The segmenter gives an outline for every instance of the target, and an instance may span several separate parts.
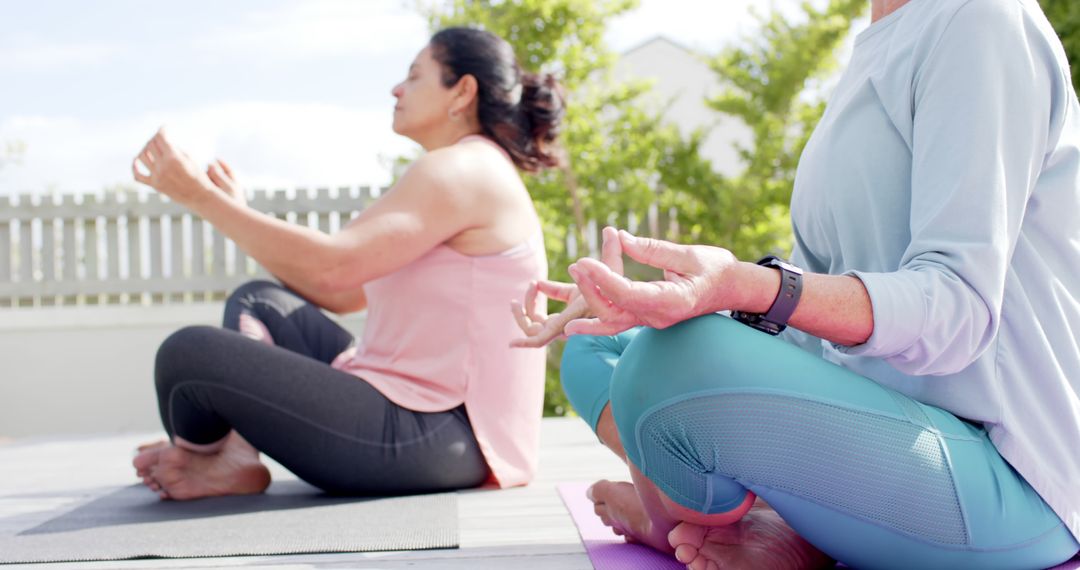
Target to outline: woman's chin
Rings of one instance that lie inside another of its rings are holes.
[[[402,136],[409,137],[409,131],[405,125],[395,119],[392,124],[391,127],[394,133]]]

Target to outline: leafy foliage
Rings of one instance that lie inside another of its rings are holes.
[[[682,225],[690,229],[686,241],[723,245],[745,260],[770,252],[785,254],[792,249],[788,209],[798,160],[825,107],[823,83],[836,69],[835,54],[852,27],[853,21],[864,13],[868,3],[863,0],[831,0],[821,9],[808,2],[803,3],[801,18],[790,18],[777,11],[767,16],[757,16],[760,28],[743,43],[729,48],[710,60],[711,65],[724,86],[723,91],[707,101],[718,112],[740,119],[752,132],[752,140],[748,145],[737,147],[745,168],[739,175],[727,178],[716,175],[679,200],[678,206]]]
[[[641,218],[660,194],[689,190],[685,187],[667,186],[681,177],[666,175],[675,164],[690,165],[701,171],[712,171],[707,161],[699,157],[696,141],[686,141],[674,126],[664,124],[658,115],[647,112],[639,101],[650,86],[647,81],[617,83],[611,75],[615,57],[602,40],[608,19],[634,8],[637,0],[450,0],[418,4],[433,30],[455,25],[479,26],[498,34],[513,45],[521,63],[527,71],[556,73],[567,92],[568,104],[560,138],[568,159],[566,167],[529,176],[525,179],[544,224],[551,279],[568,280],[567,267],[573,260],[571,253],[581,255],[587,242],[583,229],[589,219],[606,221],[611,213],[636,212]],[[570,409],[558,381],[561,342],[549,348],[549,373],[545,413],[561,415]],[[573,233],[579,252],[567,251],[567,236]],[[692,178],[682,176],[683,185]]]
[[[1040,0],[1040,4],[1060,38],[1065,49],[1066,54],[1072,68],[1072,78],[1075,89],[1080,90],[1080,4],[1074,0]]]
[[[617,82],[613,76],[614,55],[602,42],[607,20],[634,8],[637,0],[426,0],[416,3],[434,30],[453,25],[480,26],[510,41],[524,69],[557,73],[570,98],[561,137],[568,159],[566,168],[528,176],[526,181],[544,224],[551,279],[567,280],[566,267],[574,260],[565,243],[572,233],[577,244],[586,244],[583,229],[588,219],[606,223],[617,215],[623,226],[628,212],[643,220],[651,203],[678,210],[679,235],[667,236],[682,242],[721,244],[743,258],[755,258],[765,251],[789,249],[790,235],[787,210],[797,159],[824,107],[820,100],[805,97],[806,87],[832,69],[834,52],[850,28],[852,19],[864,11],[866,0],[832,0],[823,11],[804,3],[805,22],[794,24],[777,14],[760,19],[762,30],[745,46],[728,49],[711,62],[726,88],[709,102],[716,110],[742,119],[753,131],[753,143],[739,151],[747,169],[737,177],[724,178],[699,151],[706,133],[703,129],[685,136],[645,105],[641,97],[651,88],[648,81]],[[545,413],[560,415],[570,409],[557,379],[561,342],[549,348],[549,371]],[[632,276],[648,275],[647,271],[629,266]],[[588,254],[582,246],[576,254]]]

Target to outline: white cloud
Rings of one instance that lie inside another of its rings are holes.
[[[163,122],[178,145],[202,165],[217,156],[229,162],[250,188],[291,188],[299,186],[380,185],[388,183],[391,175],[383,159],[410,154],[415,145],[390,131],[391,109],[372,111],[325,105],[252,102],[220,104],[192,110],[139,117],[124,121],[100,121],[63,117],[12,117],[0,124],[0,139],[25,141],[27,150],[20,165],[13,165],[0,172],[0,193],[85,192],[116,184],[131,184],[131,161],[146,141]]]
[[[122,51],[120,46],[103,42],[83,42],[79,43],[50,41],[28,34],[17,34],[7,38],[0,46],[0,70],[37,71],[65,67],[95,65],[103,63]]]
[[[196,46],[210,53],[226,52],[271,54],[276,58],[293,58],[300,59],[321,56],[367,54],[377,55],[403,50],[417,51],[429,35],[422,16],[392,2],[368,0],[309,0],[285,4],[277,9],[250,12],[241,22],[231,24],[195,41]]]

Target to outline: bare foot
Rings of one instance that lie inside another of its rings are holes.
[[[167,447],[170,445],[169,441],[165,439],[155,441],[142,444],[137,447],[137,451],[141,453],[145,451]]]
[[[687,565],[688,570],[716,570],[726,568],[813,569],[833,566],[834,561],[809,543],[788,526],[774,510],[759,499],[753,507],[741,520],[726,526],[707,527],[685,522],[680,523],[668,534],[668,539],[679,561]]]
[[[666,543],[650,537],[652,533],[652,522],[648,516],[633,484],[626,482],[614,482],[602,480],[593,484],[587,491],[587,496],[594,504],[594,511],[605,525],[612,528],[616,535],[623,536],[627,541],[644,544],[662,552],[673,553],[672,547]]]
[[[158,440],[160,441],[143,444],[137,447],[138,452],[132,463],[136,470],[137,476],[141,478],[143,483],[156,492],[160,491],[160,486],[157,485],[150,476],[150,471],[152,467],[158,463],[160,452],[172,445],[166,440]]]
[[[185,500],[214,496],[252,494],[262,493],[269,485],[271,478],[269,470],[259,460],[258,451],[233,431],[220,451],[212,454],[201,454],[172,445],[156,451],[159,455],[156,464],[151,467],[149,476],[162,499]]]

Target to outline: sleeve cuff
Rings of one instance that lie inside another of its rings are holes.
[[[926,318],[926,306],[920,287],[904,278],[902,273],[890,273],[890,274],[850,271],[844,274],[860,278],[868,293],[871,301],[874,324],[873,332],[864,344],[852,346],[844,346],[833,343],[833,347],[839,352],[854,356],[864,356],[887,358],[900,354],[918,341],[925,326]]]

